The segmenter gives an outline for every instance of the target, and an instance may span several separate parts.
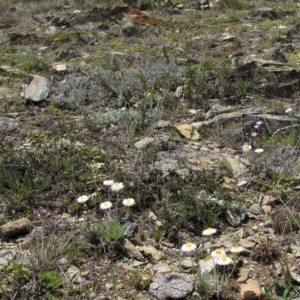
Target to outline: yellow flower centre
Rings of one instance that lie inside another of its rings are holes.
[[[190,248],[191,246],[192,248],[192,244],[193,243],[190,242],[186,243],[186,247]]]
[[[239,251],[237,250],[239,250],[239,246],[235,246],[234,249],[235,250]]]
[[[221,254],[222,252],[222,250],[221,249],[217,249],[214,251],[218,254]]]
[[[106,207],[110,206],[109,205],[108,201],[107,203],[106,201],[103,205]]]
[[[130,204],[131,203],[131,199],[127,199],[125,200],[127,204]]]
[[[225,262],[226,260],[227,262],[227,257],[225,256],[224,256],[220,259]]]
[[[211,231],[212,228],[207,228],[207,231]]]

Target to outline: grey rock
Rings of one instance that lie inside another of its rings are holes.
[[[57,27],[55,26],[49,26],[46,31],[45,33],[48,34],[52,34],[56,32],[57,31]]]
[[[0,130],[11,130],[15,128],[16,127],[16,123],[10,119],[11,118],[5,117],[0,115]]]
[[[203,248],[206,249],[211,249],[212,248],[212,244],[209,240],[209,242],[204,243]]]
[[[16,254],[15,251],[3,249],[1,250],[0,251],[0,266],[8,264],[9,262],[13,260]]]
[[[184,87],[181,86],[177,87],[177,88],[174,94],[176,98],[180,98],[182,96],[183,88]]]
[[[261,212],[261,208],[259,204],[253,204],[252,206],[251,204],[250,211],[250,212],[256,215],[259,215]]]
[[[132,238],[134,235],[138,230],[138,224],[134,222],[127,222],[124,224],[125,232],[125,236],[128,238]]]
[[[159,128],[164,128],[169,126],[170,125],[170,121],[160,120],[156,122],[150,127],[154,129]]]
[[[30,75],[29,79],[31,80],[29,85],[25,87],[24,91],[20,94],[23,96],[27,99],[36,102],[46,99],[49,94],[51,90],[51,82],[46,78],[41,76],[35,75]]]
[[[189,276],[185,274],[178,273],[172,272],[174,273],[168,273],[162,276],[155,278],[154,281],[150,284],[149,293],[155,297],[160,300],[183,299],[194,290],[194,286],[193,282]]]
[[[226,219],[230,225],[235,227],[240,225],[245,218],[246,216],[247,210],[246,206],[242,205],[243,206],[237,206],[231,209],[226,210],[225,215],[226,215]]]

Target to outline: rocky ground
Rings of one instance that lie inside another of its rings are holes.
[[[185,0],[97,1],[22,1],[0,0],[0,279],[0,299],[293,299],[300,299],[300,245],[299,166],[300,42],[300,1],[246,1],[242,0],[196,1]]]

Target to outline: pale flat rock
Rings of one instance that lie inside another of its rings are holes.
[[[231,172],[232,172],[233,176],[234,177],[238,177],[245,173],[245,167],[243,163],[231,157],[227,156],[223,156],[221,157],[222,163],[223,161]]]
[[[262,211],[266,214],[270,214],[272,211],[272,206],[268,205],[263,205],[262,207]]]
[[[187,257],[183,259],[180,264],[184,269],[188,269],[192,268],[195,264],[194,265],[193,261],[191,257]]]
[[[250,239],[254,242],[259,244],[262,245],[266,244],[268,242],[268,238],[265,236],[257,235],[253,235],[255,236],[251,236]]]
[[[246,282],[249,276],[249,271],[250,273],[249,269],[245,268],[241,268],[240,273],[240,277],[238,278],[238,282],[242,283]]]
[[[181,124],[174,127],[179,131],[179,132],[181,135],[187,139],[193,140],[197,140],[201,137],[200,136],[196,128],[193,126],[189,124]]]
[[[240,292],[241,300],[257,300],[261,299],[262,294],[259,282],[256,280],[254,280],[242,286]]]
[[[300,283],[300,275],[295,272],[290,272],[290,274],[293,280],[294,280],[298,283]]]
[[[154,260],[159,261],[167,259],[167,256],[161,251],[157,251],[153,257]]]
[[[156,274],[162,274],[171,273],[172,271],[171,267],[169,265],[165,265],[167,266],[164,266],[160,268],[157,270]]]
[[[58,72],[63,72],[67,71],[67,64],[61,64],[57,63],[52,65],[52,69],[53,69]]]
[[[240,239],[238,243],[238,245],[242,246],[248,249],[253,248],[255,244],[256,243],[245,239]]]
[[[142,252],[146,255],[151,255],[152,258],[158,261],[165,259],[166,259],[166,255],[161,251],[157,250],[155,247],[151,246],[144,246],[142,247],[137,247],[138,250]]]
[[[147,137],[139,141],[134,144],[134,147],[138,149],[141,149],[145,147],[154,141],[154,139],[149,137]]]
[[[131,257],[135,258],[139,260],[144,261],[144,258],[141,252],[137,249],[135,245],[134,245],[127,239],[126,238],[124,247],[128,256]]]

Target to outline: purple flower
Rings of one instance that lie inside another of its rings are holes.
[[[260,120],[256,122],[256,125],[260,126],[260,124],[261,126],[264,122]]]
[[[259,125],[255,125],[254,128],[258,129],[260,126]]]
[[[257,136],[257,132],[252,132],[251,135],[253,137]]]

